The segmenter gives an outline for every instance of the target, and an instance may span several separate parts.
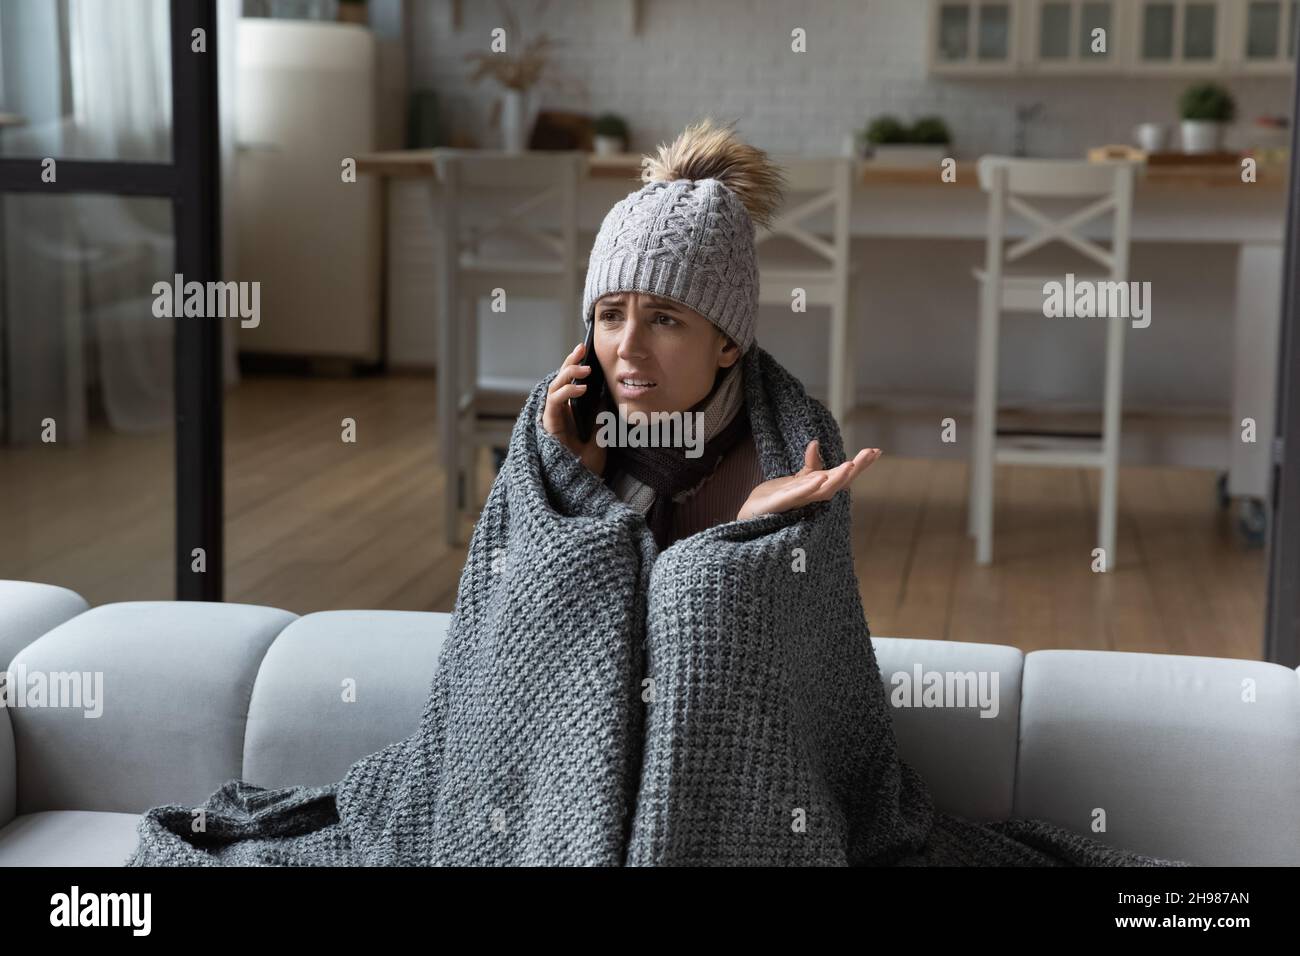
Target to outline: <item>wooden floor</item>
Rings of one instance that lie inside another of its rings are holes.
[[[994,565],[977,568],[965,529],[967,468],[962,462],[885,457],[854,484],[854,551],[863,600],[873,635],[1013,644],[1026,651],[1052,647],[1143,651],[1260,659],[1265,587],[1264,552],[1239,546],[1215,501],[1213,471],[1126,467],[1121,476],[1117,569],[1105,575],[1090,571],[1099,476],[1093,471],[1010,467],[998,468]],[[226,600],[282,607],[300,613],[339,607],[451,611],[466,550],[442,545],[439,509],[444,479],[434,463],[435,383],[431,377],[397,376],[365,379],[247,378],[226,397]],[[101,425],[84,445],[61,444],[0,450],[0,576],[69,586],[95,605],[112,601],[173,599],[174,502],[172,433],[148,436],[114,434]],[[344,417],[356,419],[356,444],[340,441]],[[485,496],[492,476],[485,451],[480,496]]]

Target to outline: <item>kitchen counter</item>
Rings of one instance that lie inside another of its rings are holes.
[[[1240,165],[1218,165],[1190,164],[1185,166],[1173,165],[1145,166],[1138,180],[1138,186],[1179,186],[1215,189],[1248,186],[1279,190],[1285,187],[1288,176],[1287,167],[1260,165],[1257,174],[1257,183],[1242,183]],[[978,186],[976,164],[971,161],[958,161],[955,183],[942,183],[937,169],[932,166],[890,166],[859,160],[857,181],[860,186],[914,185],[952,186],[974,188]],[[404,150],[372,153],[358,157],[358,172],[397,177],[431,175],[436,150]],[[603,156],[588,154],[589,177],[595,179],[639,181],[641,154],[623,153]]]

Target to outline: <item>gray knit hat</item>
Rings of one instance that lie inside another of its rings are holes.
[[[641,292],[667,297],[705,316],[737,343],[743,354],[754,343],[759,281],[754,239],[756,225],[768,225],[781,200],[785,177],[763,152],[738,140],[732,131],[705,120],[686,129],[671,146],[659,146],[658,157],[644,156],[641,178],[647,184],[618,202],[604,218],[590,256],[583,297],[583,317],[588,326],[593,322],[595,301],[612,292]]]

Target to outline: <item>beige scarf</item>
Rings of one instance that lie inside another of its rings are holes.
[[[704,416],[704,441],[709,441],[731,422],[744,403],[743,362],[738,361],[725,371],[700,411]],[[620,499],[644,515],[649,510],[657,496],[655,490],[626,471],[615,469],[605,477],[608,485]],[[673,502],[682,502],[697,494],[707,480],[707,476],[693,487],[673,496]]]

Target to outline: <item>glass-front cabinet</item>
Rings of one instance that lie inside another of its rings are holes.
[[[1138,0],[1131,4],[1130,14],[1133,18],[1130,30],[1134,45],[1130,69],[1135,72],[1174,73],[1203,73],[1221,66],[1227,59],[1225,49],[1226,4],[1221,0]]]
[[[1018,31],[1020,3],[1015,0],[934,0],[931,5],[930,41],[929,52],[932,71],[942,73],[997,73],[1014,72],[1019,59]]]
[[[1119,0],[1032,0],[1028,4],[1026,51],[1026,65],[1038,71],[1085,71],[1094,70],[1113,71],[1120,62],[1119,52],[1122,48],[1117,30]]]
[[[1235,52],[1234,66],[1245,72],[1260,73],[1288,74],[1294,71],[1296,53],[1295,32],[1297,21],[1298,0],[1246,0],[1236,5],[1233,21],[1235,28],[1232,48]]]
[[[1153,75],[1211,75],[1239,73],[1291,73],[1295,68],[1298,0],[930,0],[929,60],[931,73],[1004,75],[1034,73]]]

